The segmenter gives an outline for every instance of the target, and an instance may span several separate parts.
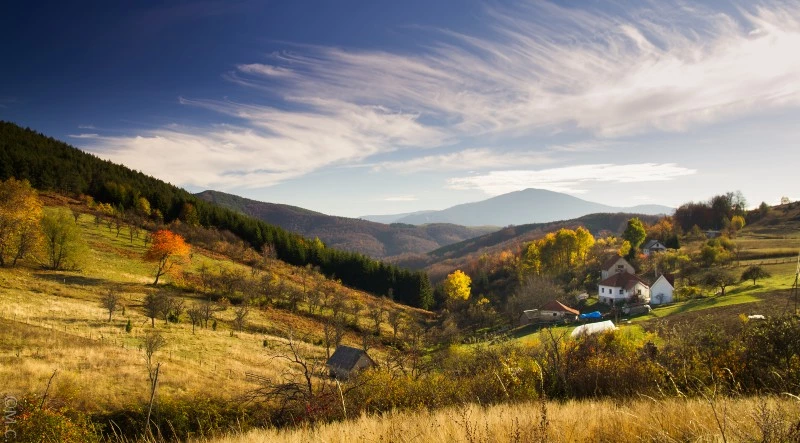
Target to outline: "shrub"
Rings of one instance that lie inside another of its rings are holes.
[[[52,408],[36,396],[30,395],[21,398],[17,403],[17,409],[16,422],[13,429],[15,443],[54,441],[65,443],[87,443],[100,441],[96,427],[86,416],[65,406],[56,408]]]

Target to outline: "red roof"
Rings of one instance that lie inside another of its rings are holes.
[[[650,286],[638,277],[639,276],[625,272],[620,273],[615,273],[599,283],[599,285],[611,287],[623,288],[628,289],[632,288],[636,283],[640,283],[648,287]]]
[[[556,300],[552,300],[547,303],[540,308],[541,311],[548,310],[546,311],[567,312],[576,315],[581,314],[576,310],[571,308],[563,304]]]

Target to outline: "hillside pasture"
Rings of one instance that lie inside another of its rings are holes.
[[[81,213],[77,222],[90,249],[82,271],[49,271],[41,269],[34,260],[12,269],[0,269],[0,376],[3,392],[17,396],[44,390],[51,375],[56,372],[52,388],[54,396],[70,400],[71,405],[92,412],[108,411],[146,402],[149,382],[141,343],[144,336],[154,330],[164,335],[167,344],[155,354],[155,360],[163,363],[159,385],[161,395],[172,397],[212,396],[230,400],[255,388],[258,384],[247,374],[276,379],[291,368],[289,363],[273,356],[286,353],[287,337],[291,334],[300,345],[306,358],[324,361],[323,330],[325,309],[313,316],[305,313],[306,307],[302,302],[295,313],[270,305],[250,310],[245,331],[233,331],[234,306],[223,303],[215,316],[217,329],[197,327],[194,333],[185,313],[179,324],[156,318],[154,329],[141,308],[146,294],[161,291],[183,300],[186,306],[207,298],[182,284],[183,271],[196,274],[202,266],[215,273],[224,270],[250,274],[250,268],[211,251],[196,247],[180,272],[167,276],[165,285],[152,286],[156,266],[141,259],[146,249],[143,231],[132,239],[125,227],[118,236],[105,219],[96,224],[94,216]],[[301,290],[303,284],[314,285],[325,283],[328,289],[342,293],[348,303],[357,301],[367,308],[378,302],[375,297],[324,279],[321,275],[274,260],[265,272],[282,281],[288,289]],[[356,326],[352,324],[347,328],[342,342],[359,347],[363,339],[357,329],[373,331],[374,325],[362,314]],[[108,312],[100,306],[100,297],[109,290],[118,291],[121,306],[108,322]],[[423,312],[388,302],[387,309],[403,310],[411,319],[420,316]],[[376,359],[383,354],[383,344],[377,339],[371,352]],[[392,333],[385,321],[381,332],[388,338]],[[133,327],[130,333],[124,330],[129,319]]]

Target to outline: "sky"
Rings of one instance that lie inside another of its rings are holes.
[[[355,216],[440,209],[526,188],[547,189],[614,206],[649,204],[677,205],[740,189],[751,206],[800,198],[797,187],[800,147],[800,2],[544,1],[232,1],[148,2],[6,2],[0,9],[0,119],[27,126],[89,152],[196,192],[211,188],[263,201],[291,204],[334,215]]]

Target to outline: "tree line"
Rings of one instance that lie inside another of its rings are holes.
[[[79,150],[65,143],[11,123],[0,121],[0,181],[13,177],[30,182],[36,189],[53,191],[69,195],[87,195],[99,202],[110,205],[121,210],[134,209],[142,205],[142,198],[146,201],[152,216],[166,223],[176,220],[232,232],[258,251],[267,245],[273,248],[278,258],[290,264],[318,266],[321,272],[328,276],[340,279],[343,284],[382,296],[393,290],[397,302],[428,309],[433,303],[433,293],[427,274],[409,271],[378,261],[357,253],[340,251],[325,247],[322,242],[310,240],[280,228],[207,202],[178,187]]]

